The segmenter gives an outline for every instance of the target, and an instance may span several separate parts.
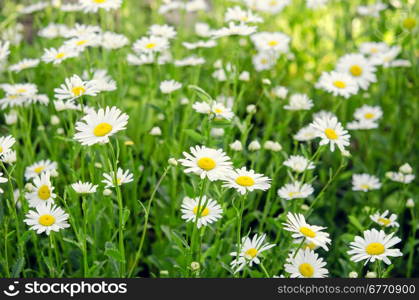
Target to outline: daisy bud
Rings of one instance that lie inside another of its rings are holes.
[[[50,171],[50,175],[53,177],[57,177],[58,175],[58,174],[57,170],[54,169]]]
[[[190,102],[189,101],[188,99],[184,97],[184,99],[183,97],[180,101],[180,104],[185,105],[186,105]]]
[[[64,129],[62,128],[57,128],[56,132],[58,132],[56,133],[60,135],[64,134]]]
[[[160,136],[161,134],[162,133],[160,128],[158,127],[153,127],[150,131],[150,135],[155,136]]]
[[[16,111],[12,111],[8,114],[3,115],[5,116],[5,121],[7,125],[11,125],[16,123],[17,121],[17,115]]]
[[[357,278],[358,277],[358,273],[354,271],[353,271],[349,273],[349,278]]]
[[[256,113],[256,105],[250,104],[252,105],[248,105],[246,108],[247,113],[252,114]]]
[[[237,151],[241,151],[243,150],[242,143],[238,140],[235,141],[229,145],[232,150]]]
[[[50,119],[51,124],[54,125],[58,125],[60,122],[60,120],[58,116],[54,115],[52,115]]]
[[[131,140],[126,141],[124,142],[125,146],[130,146],[134,145],[134,142]]]
[[[168,276],[169,274],[168,270],[161,270],[160,273],[160,275],[164,276]]]
[[[400,172],[406,174],[411,174],[413,171],[412,167],[407,163],[406,163],[402,165],[399,169]]]
[[[222,128],[212,128],[210,133],[211,135],[211,136],[215,137],[219,137],[224,135],[224,129]]]
[[[26,183],[25,185],[25,189],[30,192],[32,192],[34,189],[34,187],[32,183]]]
[[[200,269],[200,265],[199,262],[192,262],[191,265],[191,269],[194,271],[198,271]]]
[[[309,206],[305,204],[302,204],[300,208],[305,211],[308,211],[309,210]]]
[[[144,169],[144,166],[143,165],[140,165],[139,164],[138,169],[141,173]]]
[[[267,150],[272,150],[270,151],[278,152],[282,150],[282,145],[277,142],[271,141],[269,140],[264,143],[264,148]]]
[[[94,164],[95,168],[101,168],[104,166],[99,162],[95,162]]]
[[[106,196],[108,196],[112,194],[112,191],[109,189],[104,189],[103,191],[103,195]]]
[[[39,125],[37,128],[38,131],[44,131],[45,129],[46,128],[42,125]]]
[[[157,119],[163,121],[161,120],[165,120],[165,115],[162,113],[161,113],[157,115]]]
[[[369,273],[368,271],[365,277],[368,278],[377,278],[377,273],[375,272],[370,271]]]
[[[286,87],[280,86],[278,86],[274,88],[272,92],[274,95],[281,99],[285,99],[286,98],[288,93],[288,89]]]
[[[250,80],[250,76],[249,72],[245,71],[243,71],[239,76],[239,80],[244,81],[248,81]]]
[[[256,151],[261,149],[261,147],[260,143],[256,140],[254,141],[253,141],[249,144],[248,149],[251,151]]]
[[[415,205],[414,201],[411,197],[410,199],[408,199],[406,203],[406,207],[411,208],[413,208]]]
[[[214,68],[222,68],[222,62],[220,59],[218,60],[213,64]]]
[[[173,166],[177,166],[178,164],[177,160],[174,158],[169,158],[168,161],[169,164]]]
[[[266,85],[271,85],[271,83],[270,79],[264,78],[263,80],[262,78],[262,83]]]

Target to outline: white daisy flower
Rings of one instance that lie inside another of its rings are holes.
[[[352,179],[352,186],[353,184],[352,190],[356,191],[360,191],[367,192],[367,191],[380,189],[381,185],[378,178],[374,176],[367,174],[353,174]]]
[[[357,9],[358,14],[365,16],[379,17],[379,13],[383,10],[387,8],[387,5],[380,2],[378,2],[373,4],[364,6],[362,5],[358,6]]]
[[[298,173],[301,173],[307,170],[313,169],[315,168],[314,164],[303,156],[299,155],[291,155],[287,160],[283,162],[284,165],[290,168],[294,171]]]
[[[214,40],[212,40],[204,41],[202,40],[194,43],[186,42],[182,42],[182,45],[189,50],[191,50],[199,48],[212,48],[216,46],[217,44],[218,43]]]
[[[191,56],[178,60],[175,60],[174,63],[175,65],[180,67],[187,66],[192,66],[201,65],[205,63],[205,59],[201,57]]]
[[[309,141],[315,139],[317,136],[317,130],[308,125],[300,129],[293,137],[295,140],[300,141]]]
[[[400,60],[396,59],[399,54],[401,51],[401,47],[399,46],[394,46],[382,53],[379,53],[371,58],[372,63],[376,65],[381,65],[385,68],[392,67],[410,67],[411,65],[410,61],[404,60]]]
[[[191,153],[183,152],[185,159],[179,159],[179,161],[182,165],[186,167],[185,173],[194,173],[198,175],[203,179],[207,177],[211,181],[219,180],[224,179],[227,174],[232,171],[232,164],[229,157],[220,149],[216,149],[208,148],[204,146],[197,146],[189,148]]]
[[[175,38],[177,33],[174,27],[170,26],[166,24],[162,25],[155,24],[150,27],[149,32],[148,32],[150,36],[157,36],[162,37],[167,39],[171,39]]]
[[[72,38],[84,36],[96,35],[100,33],[101,32],[101,28],[99,26],[76,23],[72,28],[67,28],[63,34],[64,37],[68,38]]]
[[[39,234],[44,232],[49,235],[51,231],[59,232],[62,229],[70,227],[70,226],[67,222],[69,215],[63,211],[60,207],[53,205],[49,203],[42,203],[35,208],[35,210],[30,210],[26,215],[24,222],[29,225],[31,230],[35,230]]]
[[[322,118],[315,118],[310,125],[316,132],[317,137],[320,137],[321,139],[320,145],[325,145],[329,144],[332,152],[335,150],[335,144],[341,152],[345,152],[345,147],[351,143],[349,142],[350,136],[347,130],[346,131],[336,117],[328,118],[330,117],[324,117]]]
[[[305,94],[292,94],[290,98],[289,104],[284,106],[284,109],[289,110],[310,110],[313,106],[314,105],[312,100],[308,98],[309,97]]]
[[[246,36],[250,35],[255,32],[256,32],[257,27],[255,26],[249,26],[243,23],[239,24],[235,24],[234,22],[229,22],[227,27],[223,27],[217,30],[214,30],[212,33],[213,38],[219,38],[229,36],[239,35],[240,36]]]
[[[378,212],[372,215],[370,215],[371,220],[384,227],[399,227],[399,223],[395,221],[397,220],[397,216],[396,214],[392,214],[389,216],[388,217],[389,211],[387,210],[381,214]]]
[[[54,177],[58,175],[57,169],[58,169],[57,163],[53,161],[46,159],[48,160],[41,160],[29,166],[25,169],[25,173],[24,175],[26,180],[37,177],[44,173],[49,173],[49,175]]]
[[[283,223],[284,229],[288,231],[293,232],[292,237],[295,239],[304,239],[308,242],[312,243],[322,248],[327,251],[328,249],[327,244],[331,243],[328,232],[322,232],[327,227],[323,227],[314,225],[310,225],[306,222],[305,217],[301,214],[294,214],[290,212],[287,215],[287,223]]]
[[[381,118],[383,114],[382,109],[378,106],[374,106],[364,105],[361,107],[356,109],[354,116],[358,121],[375,122]]]
[[[366,55],[370,55],[372,56],[376,55],[380,53],[383,53],[389,50],[389,46],[386,43],[382,42],[364,42],[366,43],[362,43],[359,48],[361,53]]]
[[[98,46],[100,42],[100,38],[99,35],[95,34],[85,34],[70,39],[64,42],[64,46],[66,46],[70,48],[76,49],[76,51],[83,51],[88,47],[93,47]]]
[[[89,12],[96,13],[99,9],[103,9],[106,11],[117,9],[121,6],[122,2],[122,0],[79,0],[79,3],[81,7],[84,12]]]
[[[214,115],[215,119],[222,119],[231,120],[234,116],[234,114],[229,107],[225,106],[224,104],[219,102],[213,101],[211,105],[211,111]]]
[[[165,94],[169,94],[181,88],[182,86],[182,84],[181,83],[174,80],[166,80],[160,83],[160,91]]]
[[[88,194],[95,193],[98,186],[93,184],[89,182],[85,182],[79,181],[78,182],[71,184],[71,186],[77,194]]]
[[[372,122],[374,121],[358,120],[354,120],[356,121],[348,122],[346,126],[348,130],[368,130],[378,128],[378,123]]]
[[[306,0],[306,6],[311,9],[318,9],[324,7],[325,7],[329,0]]]
[[[4,136],[0,137],[0,157],[1,157],[12,150],[11,148],[14,144],[16,141],[16,140],[13,136],[9,135],[8,136]]]
[[[33,179],[33,183],[34,187],[32,191],[25,193],[25,197],[28,201],[30,207],[36,207],[45,203],[49,204],[53,204],[56,197],[56,193],[53,193],[54,188],[51,183],[50,179],[50,175],[47,171],[38,176]]]
[[[54,64],[59,64],[66,59],[78,56],[81,53],[75,49],[71,47],[65,46],[61,46],[61,47],[57,49],[53,48],[46,49],[43,51],[45,51],[42,57],[41,56],[41,60],[48,63],[51,62]]]
[[[103,48],[111,50],[118,49],[123,47],[129,44],[129,40],[125,35],[121,34],[113,33],[115,32],[106,31],[100,35],[100,44]]]
[[[391,262],[388,257],[397,257],[403,255],[399,249],[392,249],[393,246],[401,241],[401,239],[397,237],[393,237],[394,232],[388,235],[382,230],[379,231],[375,229],[370,230],[363,231],[363,237],[356,236],[354,242],[351,242],[350,245],[351,250],[347,252],[351,257],[351,261],[357,262],[365,260],[365,266],[369,261],[373,262],[376,260],[383,260],[388,266]]]
[[[16,163],[17,157],[16,151],[12,151],[14,150],[10,151],[9,151],[1,155],[0,156],[0,160],[5,163],[10,164]]]
[[[103,69],[95,69],[94,71],[93,69],[93,74],[90,81],[93,86],[99,91],[112,91],[116,90],[116,82],[108,75],[107,70]],[[83,79],[88,80],[89,76],[88,72],[84,71],[86,72],[83,72]]]
[[[231,262],[231,268],[235,269],[234,274],[240,271],[247,265],[252,267],[253,263],[258,265],[260,262],[260,256],[262,252],[263,252],[277,245],[273,244],[265,243],[266,234],[260,234],[262,235],[255,234],[251,240],[249,237],[243,237],[240,245],[236,245],[240,252],[231,252],[230,255],[236,258]]]
[[[268,70],[272,68],[276,65],[278,56],[276,53],[265,51],[258,52],[258,53],[252,57],[252,62],[255,69],[255,70],[259,72],[264,70]]]
[[[23,70],[35,67],[39,64],[40,60],[38,59],[23,59],[17,63],[9,66],[9,69],[10,71],[18,73]]]
[[[74,136],[75,140],[79,141],[83,145],[91,146],[91,145],[99,143],[109,143],[109,137],[122,130],[126,129],[126,124],[127,126],[129,116],[127,114],[123,113],[116,107],[107,107],[104,109],[102,108],[97,111],[91,110],[82,118],[82,120],[76,123],[76,128],[77,132]]]
[[[304,184],[298,181],[297,181],[290,183],[286,184],[281,188],[277,190],[278,195],[282,198],[287,200],[298,199],[306,198],[310,196],[314,191],[313,187],[309,184]]]
[[[352,95],[356,94],[358,91],[358,85],[354,79],[349,75],[345,73],[341,73],[333,71],[331,72],[323,72],[316,86],[323,89],[328,92],[333,94],[335,96],[343,96],[344,98],[348,98]]]
[[[99,92],[93,81],[83,81],[78,75],[74,75],[71,77],[65,79],[65,84],[61,84],[60,88],[55,88],[54,91],[56,99],[61,100],[67,100],[65,99],[73,100],[78,98],[82,96],[96,96]]]
[[[259,11],[262,11],[271,14],[276,14],[280,12],[287,6],[291,3],[291,0],[259,0],[255,1],[249,1],[253,3],[253,8]]]
[[[9,181],[8,180],[6,177],[2,177],[3,175],[2,171],[1,173],[0,171],[0,183],[4,183]],[[1,187],[0,190],[0,194],[4,193],[3,189]]]
[[[143,37],[135,42],[133,45],[133,50],[139,54],[144,53],[152,53],[161,52],[169,48],[169,44],[168,39],[162,37],[156,36],[151,36],[147,37]]]
[[[291,252],[287,260],[287,264],[284,265],[285,271],[289,273],[291,278],[325,278],[328,274],[328,270],[324,267],[326,264],[321,257],[319,259],[319,255],[313,251],[309,249],[300,249],[297,253],[294,259],[294,253]]]
[[[361,54],[347,54],[338,60],[336,70],[341,73],[345,73],[351,76],[356,83],[360,89],[367,90],[370,84],[377,81],[376,74],[375,76],[376,69],[372,63],[368,60]]]
[[[125,170],[118,168],[116,175],[116,180],[115,177],[115,173],[116,172],[112,171],[109,173],[104,173],[103,176],[105,179],[101,181],[106,184],[105,188],[111,187],[115,187],[115,183],[119,186],[133,181],[133,174],[128,170],[123,171]]]
[[[244,11],[241,7],[237,6],[233,7],[228,7],[224,18],[225,22],[235,21],[245,23],[259,23],[263,21],[264,20],[260,17],[256,15],[250,10]]]
[[[271,179],[267,177],[262,174],[257,174],[252,170],[248,170],[244,167],[240,169],[236,169],[230,172],[225,178],[223,187],[232,188],[236,189],[239,193],[243,195],[248,192],[255,190],[261,190],[265,191],[269,189],[271,185],[270,183]]]
[[[200,228],[207,225],[215,222],[222,217],[222,213],[223,211],[220,205],[214,200],[208,198],[204,195],[199,202],[199,197],[194,199],[186,197],[183,199],[182,206],[182,219],[186,220],[186,222],[197,222],[197,227]],[[197,220],[197,214],[199,215]]]
[[[289,36],[280,32],[259,32],[252,35],[251,39],[257,49],[261,52],[266,52],[264,51],[280,53],[285,53],[289,52],[289,44],[291,40]]]
[[[415,175],[413,174],[407,174],[400,172],[395,172],[389,171],[391,172],[386,172],[386,177],[393,181],[402,183],[407,184],[411,183],[415,178]]]

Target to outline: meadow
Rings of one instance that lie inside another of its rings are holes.
[[[419,145],[417,131],[419,126],[418,7],[416,0],[369,1],[353,0],[190,0],[80,0],[0,1],[0,277],[8,277],[327,277],[419,277],[419,225],[417,171]]]

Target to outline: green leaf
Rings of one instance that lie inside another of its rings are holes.
[[[21,272],[24,267],[25,263],[25,261],[24,257],[20,256],[15,262],[12,267],[11,277],[16,278],[21,277],[19,276]]]
[[[348,218],[351,224],[357,228],[358,230],[363,231],[364,231],[364,229],[362,225],[355,216],[350,215],[349,217],[348,215]]]

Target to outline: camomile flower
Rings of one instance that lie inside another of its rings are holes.
[[[13,149],[10,148],[15,144],[16,140],[13,136],[9,135],[8,136],[4,136],[0,137],[0,157],[9,152]]]
[[[259,32],[252,35],[251,39],[257,49],[262,52],[267,51],[272,52],[283,53],[287,53],[289,50],[290,37],[287,35],[280,32]]]
[[[161,25],[155,24],[150,27],[149,32],[148,32],[150,36],[157,36],[162,37],[168,39],[174,39],[177,33],[174,27],[166,24]]]
[[[310,110],[313,106],[314,105],[312,100],[308,98],[308,96],[304,94],[292,94],[290,98],[289,104],[284,106],[284,109],[289,110]]]
[[[199,202],[199,197],[194,199],[186,197],[183,199],[182,206],[182,219],[186,220],[186,222],[197,222],[197,227],[200,228],[207,225],[215,222],[222,217],[222,213],[223,211],[220,205],[214,200],[208,198],[204,195]],[[198,219],[196,218],[198,214]]]
[[[222,37],[238,35],[239,36],[247,36],[252,34],[256,31],[257,27],[255,26],[249,26],[243,23],[237,24],[234,23],[234,22],[230,22],[229,21],[228,26],[220,28],[220,29],[212,31],[212,37],[216,39]]]
[[[5,163],[10,164],[16,163],[17,157],[16,151],[12,150],[0,155],[0,160]]]
[[[2,177],[3,175],[2,171],[1,173],[0,171],[0,183],[4,183],[9,181],[8,180],[6,177]],[[4,193],[3,189],[1,187],[0,190],[0,194]]]
[[[256,15],[250,10],[244,11],[241,7],[237,6],[233,7],[228,7],[224,18],[225,22],[235,21],[245,23],[259,23],[263,21],[263,19]]]
[[[387,5],[380,2],[379,2],[372,4],[363,6],[363,5],[358,6],[357,9],[358,14],[365,16],[379,17],[379,13],[383,10],[387,8]]]
[[[240,271],[247,265],[251,267],[255,264],[260,264],[261,253],[265,251],[270,249],[277,245],[273,244],[265,243],[266,234],[260,234],[262,235],[255,234],[252,239],[247,236],[242,238],[241,245],[236,245],[239,252],[231,252],[230,255],[236,258],[230,264],[233,269],[235,274]]]
[[[230,144],[229,145],[230,148],[234,151],[241,151],[243,150],[243,146],[241,142],[242,141],[236,140]]]
[[[336,117],[325,117],[321,118],[319,117],[314,119],[310,125],[316,132],[317,137],[320,137],[321,139],[320,145],[325,145],[329,144],[332,152],[335,150],[335,146],[337,146],[341,152],[345,152],[345,147],[351,143],[349,142],[350,136],[347,130],[346,131]]]
[[[349,130],[368,130],[378,128],[378,123],[372,121],[362,120],[357,120],[347,123],[346,128]]]
[[[386,43],[382,42],[364,42],[366,43],[362,43],[359,48],[361,53],[366,55],[370,55],[373,56],[382,53],[384,53],[389,50],[389,46]]]
[[[78,75],[74,75],[71,77],[65,79],[65,84],[61,84],[60,88],[55,88],[54,91],[56,99],[60,100],[64,100],[68,99],[73,100],[78,98],[82,96],[95,96],[98,94],[98,90],[95,85],[95,82],[91,81],[85,81],[81,79]]]
[[[64,34],[68,32],[69,29],[68,29],[66,25],[62,24],[49,23],[46,27],[43,28],[38,31],[38,36],[45,38],[51,39],[60,37],[64,36]]]
[[[95,35],[100,33],[101,32],[101,28],[99,26],[76,23],[72,28],[67,28],[63,34],[64,37],[69,38],[73,38],[77,37]]]
[[[179,159],[179,161],[182,165],[186,167],[185,173],[194,173],[200,176],[202,179],[207,178],[211,181],[219,180],[224,179],[227,174],[232,171],[232,163],[227,155],[220,149],[216,149],[208,148],[204,146],[197,146],[189,148],[191,153],[183,152],[185,159]]]
[[[262,190],[264,191],[270,188],[271,184],[270,183],[271,179],[267,177],[262,174],[258,174],[251,170],[247,170],[245,166],[243,168],[232,171],[227,174],[225,178],[223,187],[232,188],[236,189],[239,193],[243,195],[248,192],[255,190]]]
[[[379,106],[375,106],[363,105],[363,106],[355,110],[354,116],[357,120],[361,121],[365,121],[374,122],[378,120],[382,117],[383,113],[381,108]]]
[[[372,63],[368,60],[361,54],[347,54],[338,60],[336,70],[341,73],[345,73],[351,76],[356,83],[360,89],[367,90],[370,84],[377,81],[376,74],[375,76],[376,69]]]
[[[410,67],[411,65],[410,61],[406,60],[396,59],[399,54],[401,51],[401,47],[399,46],[394,46],[382,53],[379,53],[371,58],[371,62],[376,65],[381,65],[385,68],[392,67]]]
[[[305,239],[307,242],[312,243],[317,246],[322,248],[327,251],[328,249],[327,244],[331,243],[328,233],[322,231],[327,227],[323,227],[314,225],[309,225],[306,221],[304,215],[300,214],[294,214],[290,212],[287,215],[287,223],[283,223],[284,229],[288,231],[293,232],[292,237],[295,239]]]
[[[353,174],[352,179],[352,186],[353,184],[352,190],[356,191],[360,191],[367,192],[367,191],[380,189],[381,185],[378,178],[374,176],[367,174]]]
[[[30,210],[26,215],[24,222],[29,226],[31,230],[35,230],[39,234],[45,232],[48,236],[52,230],[53,231],[57,232],[62,229],[70,227],[67,221],[69,217],[69,215],[63,211],[60,207],[53,205],[49,203],[43,203],[35,207],[35,210]]]
[[[123,47],[129,44],[129,40],[125,35],[121,34],[113,33],[115,32],[106,31],[100,35],[100,45],[104,48],[110,50],[118,49]]]
[[[94,69],[96,70],[92,70],[93,74],[90,81],[93,86],[99,91],[112,91],[116,90],[116,82],[108,75],[107,70],[103,69]],[[88,80],[89,76],[88,72],[84,71],[82,76],[84,80]]]
[[[311,9],[318,9],[323,7],[327,4],[329,0],[306,0],[306,6]]]
[[[185,66],[192,66],[201,65],[205,63],[205,59],[201,57],[191,56],[178,60],[175,60],[174,63],[175,65],[180,67]]]
[[[112,171],[109,173],[104,173],[103,176],[105,179],[101,181],[106,184],[105,188],[111,187],[115,187],[115,183],[119,186],[133,181],[133,174],[128,170],[124,170],[120,168],[118,168],[116,175],[116,179],[115,177],[115,173],[116,172]]]
[[[40,60],[38,59],[23,59],[17,63],[9,66],[9,69],[10,71],[18,73],[23,70],[35,67],[39,64]]]
[[[395,172],[389,171],[391,172],[386,172],[386,177],[393,181],[402,183],[407,184],[411,183],[415,178],[415,175],[413,174],[407,174],[400,172]]]
[[[99,143],[109,143],[109,137],[122,130],[126,129],[126,124],[127,126],[129,116],[127,114],[123,113],[116,107],[106,107],[105,109],[101,108],[96,112],[95,110],[90,110],[81,120],[76,123],[76,133],[73,138],[83,145],[90,146]]]
[[[325,278],[328,274],[328,270],[323,266],[326,266],[326,262],[324,262],[322,258],[319,258],[319,255],[313,251],[309,249],[300,249],[295,256],[295,254],[292,251],[287,259],[287,262],[284,266],[286,272],[289,273],[291,278]]]
[[[352,95],[356,94],[358,91],[358,85],[354,79],[346,73],[342,73],[333,71],[331,72],[323,72],[316,86],[319,88],[323,89],[328,92],[333,94],[335,96],[343,96],[344,98],[348,98]]]
[[[147,37],[143,37],[135,42],[133,45],[133,50],[138,53],[152,53],[161,52],[165,50],[169,47],[169,43],[167,38],[165,38],[157,36],[151,36]]]
[[[314,191],[313,187],[309,184],[304,184],[298,181],[297,181],[290,183],[286,184],[281,188],[277,191],[279,196],[284,199],[289,200],[296,199],[300,199],[309,197]]]
[[[363,237],[356,236],[354,242],[351,242],[350,245],[351,250],[347,252],[351,256],[350,260],[356,262],[360,261],[365,260],[365,266],[369,261],[373,262],[376,260],[381,260],[388,264],[392,264],[388,257],[398,257],[403,255],[399,249],[392,249],[393,246],[401,241],[401,239],[397,237],[393,237],[394,232],[388,235],[382,230],[379,231],[375,229],[370,230],[363,231]]]
[[[219,102],[213,101],[211,105],[211,111],[214,115],[214,118],[217,119],[222,119],[231,120],[234,116],[234,114],[229,107],[225,106],[224,104]]]
[[[214,40],[209,40],[207,41],[201,40],[194,43],[186,42],[182,42],[182,44],[186,49],[191,50],[199,48],[212,48],[216,46],[217,44],[218,43]]]
[[[89,182],[85,182],[79,181],[77,182],[72,184],[71,186],[77,194],[88,194],[95,193],[98,186],[93,184]]]
[[[58,175],[57,169],[58,167],[56,162],[46,159],[48,160],[41,160],[29,166],[25,169],[25,173],[24,175],[26,180],[37,177],[44,173],[48,172],[50,176],[54,176],[53,177]]]
[[[77,50],[78,51],[82,51],[86,49],[87,47],[92,46],[98,46],[100,42],[100,38],[99,35],[95,34],[85,34],[70,39],[64,42],[64,45]]]
[[[276,65],[278,56],[276,53],[272,52],[265,51],[261,51],[252,57],[252,62],[254,67],[256,71],[260,72],[261,71],[268,70],[272,68]]]
[[[122,0],[79,0],[79,3],[81,7],[84,12],[88,12],[96,13],[99,9],[103,9],[106,11],[117,9],[121,6],[122,2]]]
[[[267,140],[264,144],[263,146],[265,150],[269,150],[274,152],[278,152],[282,150],[283,149],[281,144],[275,141]]]
[[[254,9],[265,12],[271,14],[276,14],[280,12],[287,6],[291,3],[291,0],[258,0],[253,2],[254,4]]]
[[[299,141],[309,141],[315,139],[317,136],[317,131],[313,128],[310,126],[306,126],[302,128],[292,137],[296,140]]]
[[[314,169],[315,168],[314,164],[303,156],[299,155],[291,155],[287,160],[283,162],[284,165],[290,168],[294,171],[298,173],[300,173],[310,169]]]
[[[388,217],[389,211],[387,210],[381,214],[378,212],[372,215],[370,215],[371,220],[384,227],[399,227],[399,223],[395,221],[397,220],[397,216],[396,214],[392,214],[389,216]]]
[[[50,175],[47,171],[38,176],[33,179],[33,185],[34,187],[32,191],[26,193],[25,196],[28,201],[30,207],[37,207],[37,206],[45,203],[49,204],[53,204],[56,197],[56,193],[53,193],[54,188],[51,183],[50,179]]]
[[[59,64],[66,59],[78,56],[81,53],[75,49],[71,47],[65,46],[61,46],[61,47],[57,49],[53,48],[46,49],[43,51],[45,51],[42,57],[41,56],[41,60],[48,63],[51,62],[54,64]]]
[[[165,94],[169,94],[181,88],[182,86],[182,84],[181,83],[174,80],[166,80],[160,83],[160,88],[161,92]]]

